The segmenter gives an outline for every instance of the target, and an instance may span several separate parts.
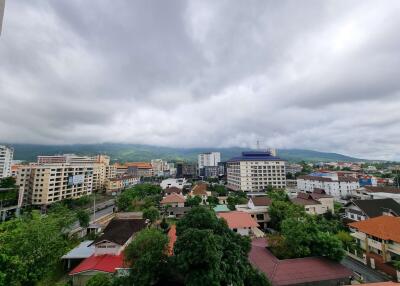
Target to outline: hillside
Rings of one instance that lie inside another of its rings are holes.
[[[103,144],[85,144],[63,145],[44,145],[22,144],[10,144],[15,148],[14,158],[16,160],[36,161],[36,156],[41,155],[50,155],[68,153],[73,153],[83,155],[107,154],[111,157],[113,161],[149,161],[155,158],[159,158],[172,161],[184,160],[185,161],[196,161],[198,153],[210,151],[217,151],[221,152],[222,160],[226,160],[238,155],[245,149],[236,147],[228,148],[174,148],[145,145],[131,144],[122,144],[107,143]],[[302,160],[315,162],[320,161],[363,161],[363,160],[335,153],[330,153],[298,149],[279,149],[277,152],[280,157],[288,161],[297,162]]]

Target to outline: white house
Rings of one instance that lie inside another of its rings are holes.
[[[186,180],[185,178],[179,178],[177,179],[171,178],[163,180],[160,184],[161,188],[164,190],[170,187],[176,187],[182,190],[186,185],[190,185]]]

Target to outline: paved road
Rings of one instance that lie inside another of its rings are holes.
[[[95,218],[96,219],[97,219],[105,215],[113,213],[114,204],[104,209],[96,211]],[[80,223],[76,222],[71,226],[72,231],[78,228]],[[94,220],[94,216],[92,211],[91,209],[90,222],[93,222]]]
[[[368,267],[362,263],[353,259],[349,257],[345,257],[341,263],[341,264],[354,271],[362,275],[364,282],[376,282],[389,281],[389,280],[386,276],[379,272]]]

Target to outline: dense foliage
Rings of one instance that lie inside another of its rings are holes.
[[[85,228],[89,226],[90,220],[90,216],[88,212],[88,211],[81,209],[77,211],[76,216],[81,227]]]
[[[168,238],[164,233],[156,229],[145,229],[138,233],[135,238],[125,251],[125,259],[132,268],[130,279],[134,285],[151,285],[157,282],[167,268]]]
[[[186,285],[254,285],[249,283],[256,280],[260,283],[256,285],[268,285],[267,281],[263,274],[259,273],[252,268],[248,261],[247,256],[251,248],[250,239],[240,235],[230,230],[224,220],[218,219],[213,211],[202,207],[194,207],[184,218],[177,223],[177,232],[178,238],[176,242],[174,250],[175,254],[175,265],[183,277]]]
[[[44,216],[35,211],[20,218],[11,220],[0,224],[0,285],[20,286],[21,285],[34,285],[54,272],[58,265],[60,257],[71,247],[71,243],[64,234],[67,227],[75,221],[75,216],[69,211],[61,206],[59,206]]]
[[[133,187],[122,192],[118,197],[116,201],[116,205],[120,211],[140,211],[148,208],[152,206],[158,206],[161,199],[161,189],[159,186],[151,184],[138,184]]]

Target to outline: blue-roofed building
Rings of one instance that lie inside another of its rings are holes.
[[[286,186],[285,161],[277,156],[272,155],[271,152],[258,150],[256,151],[248,151],[242,152],[241,156],[235,157],[227,161],[227,187],[235,191],[241,190],[247,192],[257,192],[264,191],[269,185],[278,188],[283,188]]]

